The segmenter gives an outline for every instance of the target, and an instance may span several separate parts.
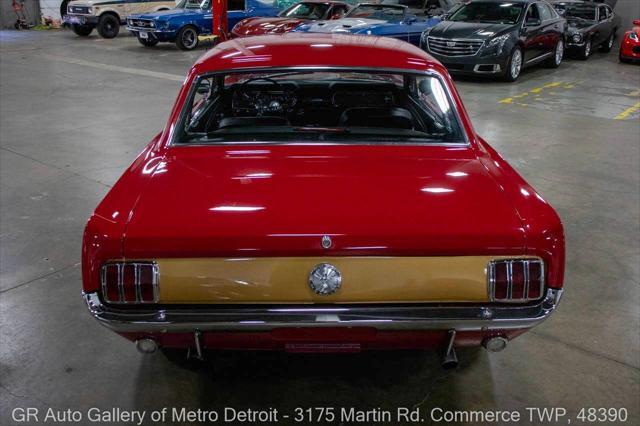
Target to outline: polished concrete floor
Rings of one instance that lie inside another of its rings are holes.
[[[344,356],[299,356],[267,353],[218,355],[201,371],[178,369],[159,355],[141,356],[130,343],[99,326],[88,315],[80,298],[80,248],[82,229],[89,214],[126,167],[165,122],[184,74],[203,50],[185,53],[168,44],[144,49],[131,37],[80,39],[68,31],[51,32],[0,32],[0,65],[0,242],[0,424],[11,424],[11,409],[21,407],[85,410],[89,408],[156,409],[176,407],[216,409],[277,407],[281,411],[321,406],[394,409],[398,406],[463,410],[520,410],[524,416],[526,407],[565,407],[573,420],[582,407],[627,408],[629,424],[640,424],[640,66],[618,64],[616,53],[596,54],[586,62],[567,59],[558,70],[529,69],[516,84],[462,79],[456,81],[477,130],[555,206],[564,221],[567,237],[566,295],[558,311],[549,321],[511,343],[505,352],[490,355],[483,351],[463,351],[459,370],[441,371],[438,353],[372,353]]]

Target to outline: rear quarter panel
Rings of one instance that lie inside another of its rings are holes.
[[[478,157],[509,198],[517,211],[524,228],[526,241],[526,250],[528,254],[542,257],[548,266],[547,275],[547,284],[553,288],[562,288],[564,280],[565,258],[565,241],[563,227],[559,216],[546,200],[530,185],[485,141],[477,136],[478,148]]]

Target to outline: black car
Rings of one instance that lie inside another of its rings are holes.
[[[565,21],[548,2],[539,0],[474,0],[469,3],[458,5],[444,21],[424,32],[421,38],[421,47],[445,65],[451,73],[481,75],[500,76],[508,81],[516,81],[524,67],[544,62],[546,66],[555,68],[560,65],[564,51],[564,35],[567,25]]]
[[[613,46],[617,30],[620,26],[621,20],[614,12],[609,5],[598,3],[572,0],[574,1],[559,1],[552,3],[558,12],[568,21],[566,40],[566,46],[568,52],[577,54],[579,58],[586,60],[598,46],[602,52],[609,52]]]

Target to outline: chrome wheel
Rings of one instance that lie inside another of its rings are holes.
[[[510,68],[510,72],[511,78],[515,80],[519,75],[521,71],[522,65],[522,53],[520,49],[515,49],[512,55],[511,63]]]
[[[184,46],[189,49],[194,48],[197,42],[197,35],[195,30],[191,29],[187,29],[182,33],[182,37],[181,39]]]
[[[587,58],[590,56],[591,52],[591,40],[588,40],[585,45],[584,50],[584,57]]]
[[[555,57],[555,64],[558,65],[561,63],[563,57],[564,51],[564,45],[562,40],[559,40],[556,46]]]

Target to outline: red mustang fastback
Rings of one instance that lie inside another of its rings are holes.
[[[455,347],[483,345],[492,352],[503,349],[508,341],[542,322],[555,310],[563,290],[564,241],[562,224],[553,208],[475,132],[446,69],[422,50],[396,39],[342,35],[287,34],[239,39],[223,43],[203,56],[190,70],[164,130],[151,141],[99,205],[87,224],[83,246],[83,294],[90,312],[103,325],[133,341],[142,352],[189,353],[198,357],[212,349],[275,349],[300,352],[446,347],[448,365],[455,364]]]
[[[298,3],[283,11],[276,17],[254,17],[245,19],[239,22],[232,28],[231,37],[243,37],[256,35],[277,34],[281,34],[291,31],[301,24],[313,21],[337,19],[342,18],[351,7],[345,3],[338,1],[312,0]]]

